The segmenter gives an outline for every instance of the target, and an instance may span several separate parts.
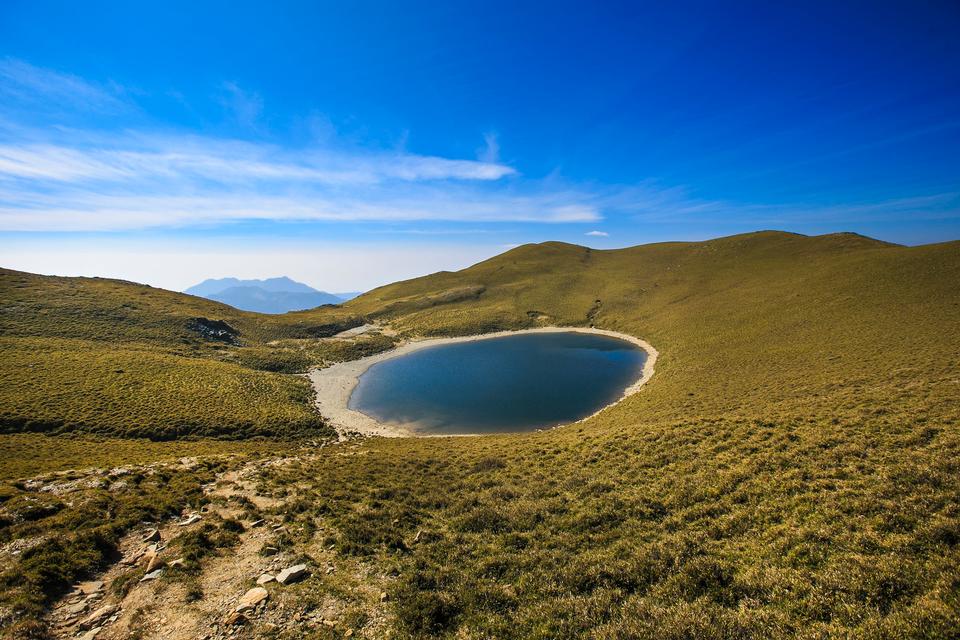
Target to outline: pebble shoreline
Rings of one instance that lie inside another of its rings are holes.
[[[320,412],[334,427],[342,438],[349,433],[359,433],[366,436],[399,437],[451,437],[447,436],[427,436],[412,429],[408,426],[382,424],[364,413],[348,408],[349,399],[361,375],[374,364],[410,353],[428,347],[459,342],[467,342],[528,333],[544,333],[573,332],[599,334],[628,341],[644,350],[647,356],[640,378],[626,389],[617,401],[600,409],[598,413],[640,390],[653,374],[658,351],[646,341],[623,333],[593,328],[569,327],[544,327],[515,331],[504,331],[470,336],[422,339],[405,342],[391,350],[356,360],[336,364],[326,368],[312,370],[307,374],[314,387],[316,404]]]

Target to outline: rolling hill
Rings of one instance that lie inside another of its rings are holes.
[[[195,298],[115,281],[42,277],[7,271],[0,274],[3,429],[162,437],[263,435],[285,438],[307,431],[309,389],[292,371],[389,347],[386,335],[345,342],[328,338],[337,330],[367,322],[387,324],[402,336],[455,335],[547,325],[595,326],[640,336],[660,350],[655,376],[640,392],[585,422],[537,433],[476,438],[371,440],[344,444],[261,474],[262,484],[287,500],[273,512],[291,533],[276,544],[307,557],[328,556],[340,572],[362,565],[362,581],[385,593],[368,601],[360,589],[337,587],[340,598],[386,624],[396,637],[597,638],[949,638],[960,629],[960,242],[904,248],[848,233],[811,237],[779,232],[760,232],[701,242],[663,243],[606,251],[553,242],[521,246],[470,268],[387,285],[339,306],[279,316],[259,316]],[[335,588],[324,578],[304,584],[296,602],[318,602]],[[116,385],[115,369],[166,390],[144,395]],[[173,429],[198,414],[202,429]],[[230,327],[229,339],[217,339],[208,328]],[[27,589],[7,573],[10,594]],[[15,540],[21,529],[7,527],[3,536]]]

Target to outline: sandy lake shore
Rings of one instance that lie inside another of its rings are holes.
[[[566,327],[544,327],[517,331],[506,331],[459,337],[422,339],[405,342],[391,350],[356,360],[336,364],[330,367],[312,370],[308,375],[314,387],[317,406],[320,412],[336,429],[342,437],[348,433],[358,433],[368,436],[397,437],[423,436],[407,426],[380,423],[364,413],[348,408],[349,399],[361,375],[374,364],[429,347],[445,344],[482,340],[524,333],[573,332],[598,334],[621,339],[636,345],[648,353],[640,378],[626,389],[617,402],[637,392],[652,376],[658,354],[657,350],[644,340],[626,334],[594,328]]]

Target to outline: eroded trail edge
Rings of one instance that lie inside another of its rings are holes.
[[[308,375],[314,387],[316,404],[320,412],[337,431],[341,438],[351,434],[370,436],[397,437],[426,436],[405,425],[384,424],[361,412],[348,408],[349,399],[359,380],[360,376],[376,363],[402,356],[427,347],[460,342],[468,342],[529,333],[567,333],[571,332],[597,334],[620,339],[640,347],[647,355],[640,377],[624,391],[620,398],[599,410],[595,415],[635,393],[652,377],[659,352],[646,341],[631,335],[603,329],[578,327],[543,327],[514,331],[503,331],[477,335],[410,340],[391,350],[356,360],[336,364],[326,368],[312,370]]]

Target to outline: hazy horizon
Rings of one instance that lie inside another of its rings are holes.
[[[139,255],[135,251],[114,255],[120,262],[127,261],[126,266],[104,267],[103,256],[98,252],[86,252],[90,261],[77,260],[78,253],[68,255],[69,265],[55,254],[23,255],[19,261],[25,268],[0,263],[0,268],[9,268],[43,275],[115,278],[180,292],[209,279],[236,278],[243,280],[261,280],[280,277],[288,277],[320,291],[331,293],[366,292],[381,286],[442,271],[457,271],[521,245],[506,245],[488,254],[480,253],[474,258],[470,254],[444,255],[417,255],[418,247],[408,254],[381,256],[400,262],[404,268],[394,269],[394,273],[406,274],[382,280],[358,278],[354,265],[340,261],[344,257],[353,258],[354,252],[315,255],[305,252],[280,251],[265,260],[270,266],[260,268],[259,263],[250,264],[250,254],[243,252],[216,254],[212,257],[188,252],[164,255],[171,267],[167,273],[152,277],[152,264],[141,270],[128,264]],[[196,265],[211,262],[233,266],[220,266],[214,275],[193,275]],[[326,282],[371,282],[370,286],[356,287],[327,285]],[[650,242],[689,241],[702,241],[720,238],[724,235],[686,240],[655,240]],[[429,267],[433,259],[447,260],[435,268]],[[49,266],[63,263],[62,271],[53,271]],[[144,274],[144,280],[129,276],[138,273]],[[789,233],[798,233],[784,230],[763,230],[754,231],[783,231]],[[315,261],[317,257],[325,258],[320,264]],[[294,273],[306,273],[303,277],[290,274]],[[857,233],[842,231],[834,231],[829,233]],[[277,271],[285,264],[287,271]],[[323,272],[313,275],[320,266]],[[610,249],[625,247],[604,247]],[[589,243],[576,243],[585,246]]]

